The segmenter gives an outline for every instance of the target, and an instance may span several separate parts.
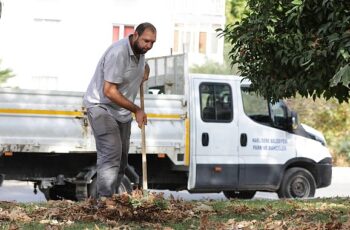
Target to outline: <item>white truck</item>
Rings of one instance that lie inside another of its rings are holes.
[[[149,189],[186,190],[190,192],[223,192],[227,198],[252,198],[257,191],[277,192],[280,198],[300,198],[313,197],[316,189],[330,185],[332,170],[332,159],[324,138],[321,133],[305,125],[299,124],[296,113],[290,110],[283,101],[272,104],[249,90],[249,83],[240,77],[220,75],[188,74],[185,80],[183,95],[145,94],[145,107],[149,120],[146,129],[147,175]],[[0,89],[0,169],[1,179],[31,181],[44,193],[47,199],[66,199],[81,200],[93,193],[95,188],[96,170],[95,166],[96,156],[94,140],[82,103],[83,93],[71,92],[10,89]],[[137,125],[133,123],[131,139],[128,170],[118,191],[129,191],[136,187],[141,187],[142,170],[141,153],[141,133]]]

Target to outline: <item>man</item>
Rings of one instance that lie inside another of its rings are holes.
[[[150,23],[143,23],[138,26],[133,34],[111,45],[103,55],[98,64],[94,75],[89,85],[86,93],[84,97],[84,103],[87,108],[88,116],[95,138],[97,153],[97,197],[110,197],[116,193],[127,167],[132,115],[133,112],[137,123],[140,128],[147,123],[147,117],[144,111],[134,103],[138,90],[143,81],[145,68],[145,53],[152,48],[156,38],[156,28]]]

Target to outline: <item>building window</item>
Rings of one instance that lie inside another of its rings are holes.
[[[205,54],[206,53],[206,49],[207,33],[205,32],[200,32],[199,35],[199,53]]]
[[[124,37],[130,36],[129,35],[134,33],[134,26],[124,26]]]
[[[221,14],[225,11],[225,1],[221,0],[211,0],[210,5],[213,13],[216,14],[220,15]]]
[[[211,53],[213,54],[217,54],[218,52],[219,40],[218,33],[216,32],[211,34],[211,42],[210,40],[211,48]],[[215,31],[220,28],[221,28],[221,25],[219,24],[213,24],[212,26],[212,30]]]
[[[114,42],[119,40],[119,36],[120,28],[119,26],[113,26],[113,39],[112,37],[113,40],[112,41]]]
[[[126,37],[131,34],[134,33],[135,30],[133,25],[115,25],[113,26],[112,35],[112,41],[114,42],[120,40],[122,38]]]
[[[216,54],[218,51],[218,44],[219,40],[218,39],[217,34],[213,33],[215,34],[212,34],[211,39],[211,52],[212,54]]]
[[[189,52],[194,52],[194,47],[195,46],[191,45],[191,41],[193,41],[192,37],[192,33],[190,32],[186,32],[186,37],[185,41],[186,41],[185,43],[186,47],[186,51]]]
[[[174,48],[173,46],[174,50],[172,50],[176,53],[179,52],[179,32],[180,31],[176,30],[174,32]]]

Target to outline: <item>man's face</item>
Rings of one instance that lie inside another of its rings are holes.
[[[136,31],[134,35],[135,37],[136,35],[136,39],[133,46],[133,49],[136,54],[144,54],[153,47],[153,45],[156,40],[156,33],[149,29],[145,29],[141,36],[138,35]]]

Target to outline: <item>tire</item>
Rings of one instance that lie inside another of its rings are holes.
[[[118,189],[118,194],[127,193],[131,193],[132,191],[132,185],[128,177],[126,176],[124,176]],[[88,186],[88,197],[95,198],[96,200],[97,196],[97,176],[93,177],[92,181]]]
[[[40,190],[44,195],[47,201],[48,200],[64,200],[62,199],[77,201],[77,199],[75,193],[75,185],[70,183],[68,183],[64,185],[55,185],[49,188],[45,189],[40,189]]]
[[[226,198],[229,199],[251,199],[255,196],[256,192],[257,191],[225,191],[223,192]]]
[[[279,198],[303,198],[314,197],[316,188],[316,183],[314,178],[312,174],[307,170],[303,168],[297,167],[293,167],[295,168],[291,168],[286,171],[279,189],[277,192]]]

